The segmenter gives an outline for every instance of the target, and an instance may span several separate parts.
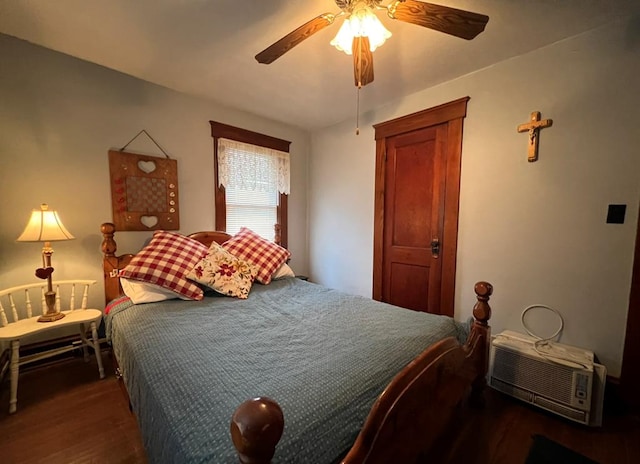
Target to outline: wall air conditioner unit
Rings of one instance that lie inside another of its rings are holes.
[[[594,362],[593,352],[554,342],[536,345],[537,339],[512,331],[506,331],[493,338],[491,350],[490,385],[497,390],[551,412],[580,423],[592,426],[600,426],[602,422],[602,412],[606,374],[606,368]]]

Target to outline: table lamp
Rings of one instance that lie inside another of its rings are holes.
[[[42,259],[43,267],[36,269],[35,274],[38,278],[47,279],[47,290],[45,293],[45,300],[47,309],[38,320],[38,322],[52,322],[64,317],[64,314],[57,310],[55,304],[56,294],[53,290],[51,273],[55,270],[51,265],[51,256],[53,252],[50,241],[56,241],[75,239],[64,226],[61,221],[56,211],[49,210],[47,204],[42,204],[40,210],[33,210],[28,223],[21,235],[18,237],[17,241],[34,242],[45,242],[42,251]]]

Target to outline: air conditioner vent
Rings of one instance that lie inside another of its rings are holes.
[[[519,386],[560,402],[570,403],[572,398],[572,382],[574,369],[565,366],[549,363],[545,363],[522,354],[498,347],[495,352],[493,376],[507,383]]]
[[[515,398],[538,406],[544,409],[582,423],[587,423],[588,415],[585,411],[574,409],[537,395],[527,390],[522,389],[510,384],[500,381],[492,376],[490,384],[493,388]]]
[[[558,414],[563,416],[577,421],[583,423],[587,423],[588,419],[588,414],[584,411],[579,410],[551,401],[537,395],[534,399],[533,403],[538,405],[544,409]]]
[[[533,402],[534,395],[529,391],[518,388],[513,385],[503,382],[499,380],[492,376],[491,381],[491,386],[500,391],[516,398],[530,403]]]

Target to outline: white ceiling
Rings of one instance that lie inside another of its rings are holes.
[[[254,55],[305,22],[322,13],[339,11],[333,0],[56,0],[0,0],[0,32],[110,68],[179,91],[210,99],[222,104],[311,130],[355,117],[355,91],[351,58],[328,44],[338,30],[337,23],[317,33],[269,65],[258,64]],[[488,15],[490,19],[485,31],[470,42],[414,25],[392,20],[380,12],[380,19],[394,35],[374,53],[375,81],[361,90],[360,110],[364,111],[412,93],[597,27],[616,18],[640,12],[638,0],[440,0],[435,2]]]

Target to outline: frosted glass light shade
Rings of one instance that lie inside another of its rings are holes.
[[[371,52],[375,51],[375,49],[383,44],[392,34],[384,26],[370,8],[366,7],[353,12],[348,18],[344,20],[340,29],[330,44],[349,55],[352,55],[352,45],[354,37],[368,37],[370,45]]]
[[[17,241],[45,242],[67,240],[76,238],[65,228],[56,211],[52,211],[48,210],[48,205],[42,204],[40,210],[33,210],[28,223],[21,235],[18,237]]]

